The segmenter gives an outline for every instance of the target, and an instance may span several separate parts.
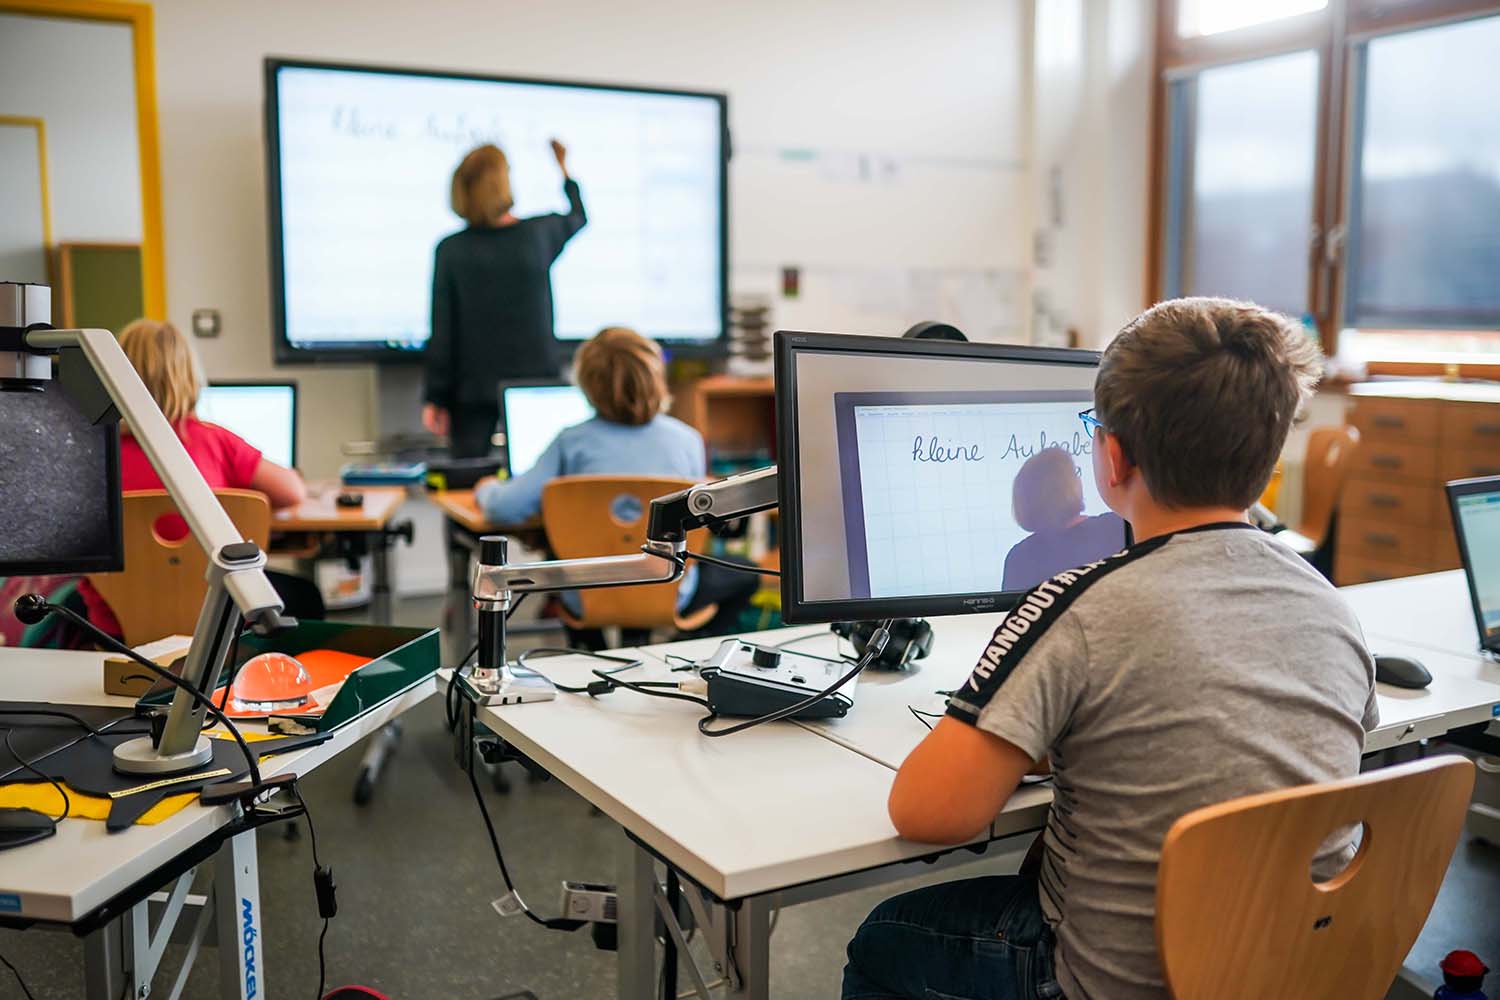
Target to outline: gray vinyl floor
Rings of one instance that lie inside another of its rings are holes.
[[[403,739],[368,806],[353,806],[352,792],[363,747],[352,749],[314,773],[303,783],[325,859],[338,878],[340,911],[327,936],[328,985],[362,982],[398,1000],[489,1000],[528,988],[543,1000],[613,997],[613,954],[596,950],[585,932],[567,934],[541,929],[518,917],[502,920],[488,905],[504,891],[469,789],[451,756],[437,700],[407,714]],[[558,782],[531,783],[517,765],[505,765],[512,789],[504,795],[485,789],[511,868],[527,901],[545,913],[555,913],[560,880],[611,881],[619,829]],[[263,954],[267,997],[313,997],[317,981],[316,935],[320,927],[312,889],[310,844],[304,826],[300,838],[288,839],[277,829],[262,832],[259,846],[265,932]],[[844,943],[865,912],[886,895],[928,879],[918,879],[791,908],[779,914],[773,938],[773,997],[791,999],[837,997]],[[1466,838],[1455,855],[1440,899],[1407,965],[1434,980],[1437,961],[1451,948],[1468,947],[1500,968],[1500,849]],[[37,1000],[82,996],[81,943],[66,932],[0,930],[0,953],[19,969]],[[216,957],[210,950],[200,959],[185,995],[191,998],[217,998]],[[434,598],[401,601],[397,615],[403,625],[439,622],[442,604]],[[1009,870],[1015,861],[992,857],[941,878]],[[23,996],[7,971],[0,967],[0,999]]]

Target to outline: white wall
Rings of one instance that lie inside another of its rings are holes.
[[[224,313],[224,334],[216,341],[199,341],[211,375],[253,376],[271,371],[262,127],[262,58],[268,54],[728,91],[736,154],[731,171],[733,292],[773,290],[783,264],[804,268],[803,294],[795,301],[776,299],[776,320],[784,325],[895,332],[913,319],[975,316],[987,336],[1015,335],[1021,327],[1025,246],[1025,5],[1017,0],[939,0],[919,5],[892,0],[724,2],[561,0],[546,3],[390,0],[233,4],[162,0],[155,4],[167,281],[171,318],[185,324],[194,307],[213,306]],[[332,473],[340,462],[338,443],[371,434],[376,406],[371,368],[322,366],[290,370],[304,385],[302,463],[314,474]]]
[[[143,238],[132,39],[130,25],[81,20],[0,14],[0,114],[43,118],[46,131],[52,235],[54,241],[112,241],[138,243]]]
[[[1145,307],[1149,208],[1151,86],[1154,54],[1155,4],[1152,0],[1035,0],[1032,205],[1035,225],[1031,326],[1034,341],[1065,344],[1069,329],[1078,330],[1081,347],[1103,347],[1122,324]]]

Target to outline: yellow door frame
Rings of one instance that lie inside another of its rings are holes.
[[[41,117],[0,114],[0,127],[9,127],[34,128],[37,136],[39,178],[40,176],[40,201],[44,256],[50,254],[52,247],[52,239],[45,121]]]
[[[154,12],[150,4],[104,0],[0,0],[0,13],[127,23],[132,29],[142,209],[142,262],[143,300],[146,315],[166,320],[166,304],[160,177],[160,159],[155,79]]]

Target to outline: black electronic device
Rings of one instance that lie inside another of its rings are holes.
[[[818,694],[848,671],[850,664],[844,660],[830,659],[792,651],[757,646],[739,639],[726,639],[713,654],[698,664],[698,673],[707,685],[706,697],[712,711],[718,716],[755,718],[779,712]],[[857,678],[852,678],[840,688],[787,717],[808,719],[839,718],[845,716],[852,705]]]
[[[923,321],[915,324],[907,329],[902,336],[907,339],[930,340],[943,340],[961,342],[967,342],[968,338],[956,326],[938,321]]]
[[[364,494],[356,491],[342,490],[337,495],[335,501],[337,507],[342,508],[358,508],[362,506],[364,502]]]
[[[790,624],[994,612],[1009,609],[1025,592],[1054,574],[1113,555],[1129,544],[1129,525],[1107,508],[1094,481],[1092,432],[1079,417],[1093,405],[1093,386],[1100,355],[1091,351],[934,340],[779,331],[774,335],[783,619]]]
[[[1432,676],[1422,663],[1409,657],[1390,655],[1375,655],[1376,681],[1407,689],[1425,689],[1432,681]]]
[[[29,808],[8,807],[0,809],[0,851],[39,841],[56,834],[56,822],[51,816]]]
[[[273,337],[278,362],[324,360],[420,361],[430,331],[433,261],[437,242],[465,226],[448,208],[450,178],[467,150],[492,141],[505,151],[520,217],[566,210],[561,178],[546,141],[554,135],[566,144],[590,223],[574,236],[550,270],[558,340],[574,344],[617,322],[648,331],[678,354],[722,355],[728,327],[728,98],[721,93],[270,58],[264,60],[264,121]],[[652,225],[611,224],[643,216],[652,218]]]
[[[1492,656],[1500,658],[1500,475],[1448,482],[1446,486],[1454,528],[1471,601],[1480,647]]]
[[[925,658],[930,652],[935,638],[931,624],[924,619],[905,618],[893,620],[888,630],[889,638],[885,647],[869,666],[873,669],[898,671],[907,669],[913,661]],[[863,622],[835,622],[830,627],[834,633],[850,641],[856,657],[864,656],[869,641],[881,626],[880,622],[867,621]]]

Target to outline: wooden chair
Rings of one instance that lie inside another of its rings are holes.
[[[1193,811],[1177,821],[1166,836],[1159,866],[1156,901],[1156,939],[1167,983],[1175,1000],[1375,998],[1383,998],[1426,920],[1461,831],[1474,782],[1474,764],[1464,757],[1442,756],[1363,774],[1349,779],[1254,795]],[[1309,866],[1319,846],[1333,831],[1362,822],[1366,825],[1357,854],[1344,870],[1326,882],[1314,882]]]
[[[1303,473],[1304,477],[1300,518],[1296,527],[1277,533],[1279,539],[1310,559],[1331,540],[1334,514],[1351,466],[1352,459],[1359,442],[1359,431],[1351,425],[1317,427],[1310,432]]]
[[[633,477],[585,475],[556,478],[544,486],[541,501],[543,527],[551,550],[559,558],[637,553],[644,543],[650,500],[695,485],[693,480],[662,477]],[[706,625],[718,611],[717,605],[709,605],[683,617],[677,613],[678,583],[579,590],[582,612],[577,618],[564,610],[561,617],[569,627],[581,629],[613,626],[632,629],[651,629],[673,627],[680,631],[694,631]],[[689,535],[689,549],[703,552],[708,540],[706,529]]]
[[[165,515],[178,515],[178,509],[166,491],[142,491],[123,494],[122,520],[125,569],[117,573],[91,574],[89,580],[115,613],[127,643],[133,646],[175,634],[192,635],[207,589],[208,558],[191,534],[173,542],[160,535],[157,522]],[[252,490],[224,489],[214,493],[244,539],[266,548],[270,536],[271,512],[267,496]]]

